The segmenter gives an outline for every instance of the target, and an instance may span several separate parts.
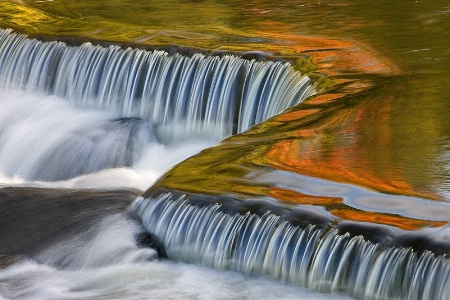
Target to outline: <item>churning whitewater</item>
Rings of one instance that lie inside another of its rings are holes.
[[[135,235],[142,231],[140,225],[122,213],[99,217],[95,224],[85,231],[68,237],[55,244],[50,245],[34,258],[12,258],[16,261],[7,267],[3,266],[3,257],[0,256],[0,299],[39,299],[43,300],[56,299],[233,299],[241,298],[252,299],[270,298],[275,299],[308,299],[315,300],[348,299],[341,296],[323,295],[261,278],[247,276],[233,272],[224,272],[193,265],[166,260],[158,260],[155,250],[142,247],[136,243]]]
[[[0,175],[3,184],[31,184],[41,186],[73,188],[112,188],[127,187],[145,190],[161,175],[175,164],[200,151],[215,144],[216,140],[200,138],[182,141],[169,145],[161,142],[163,135],[158,136],[149,122],[136,118],[124,118],[116,113],[96,110],[88,110],[75,107],[63,99],[54,96],[34,95],[22,91],[0,89],[2,96],[0,100]]]

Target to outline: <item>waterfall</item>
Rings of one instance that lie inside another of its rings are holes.
[[[164,192],[148,198],[138,197],[129,210],[140,218],[145,228],[162,242],[169,258],[190,262],[198,262],[219,268],[237,270],[245,273],[265,275],[291,283],[309,287],[317,291],[346,293],[357,298],[372,299],[447,299],[450,295],[450,261],[444,256],[437,256],[428,250],[420,254],[411,248],[391,247],[382,247],[359,236],[352,237],[348,234],[339,234],[337,230],[315,225],[299,226],[269,211],[261,214],[252,212],[230,213],[219,203],[196,205],[189,203],[186,196],[168,192]]]
[[[63,180],[109,168],[133,167],[150,143],[172,144],[196,138],[218,141],[227,136],[244,131],[295,104],[315,92],[310,79],[294,70],[289,63],[249,60],[230,55],[220,57],[197,53],[190,56],[178,54],[170,55],[164,51],[150,51],[129,48],[125,49],[113,45],[106,47],[85,43],[78,46],[69,46],[62,42],[44,42],[7,30],[0,30],[0,87],[4,96],[0,101],[0,173],[32,180]]]
[[[78,46],[70,46],[62,42],[44,42],[5,30],[0,30],[0,87],[3,96],[0,100],[0,175],[17,176],[33,180],[64,180],[110,168],[134,167],[151,145],[164,146],[172,141],[192,135],[213,137],[217,140],[246,130],[296,104],[316,92],[311,79],[297,71],[287,62],[250,60],[231,55],[218,56],[196,53],[190,56],[114,46],[107,47],[85,43]],[[334,217],[315,212],[313,208],[303,208],[303,218],[293,212],[289,215],[280,215],[281,205],[260,211],[254,210],[248,202],[241,207],[227,208],[219,201],[206,201],[200,205],[187,200],[189,196],[171,191],[157,194],[148,192],[134,201],[128,211],[136,217],[150,234],[160,241],[168,258],[199,263],[218,268],[271,277],[281,281],[308,287],[319,292],[345,293],[357,298],[372,299],[446,299],[450,297],[450,259],[429,250],[422,251],[393,244],[384,244],[342,231]],[[89,266],[94,263],[88,259],[98,251],[96,240],[73,261]],[[113,241],[111,247],[97,253],[109,262],[115,261],[122,249]],[[135,249],[131,246],[130,257],[134,259]],[[64,261],[66,256],[49,256]],[[126,239],[123,245],[127,248],[131,240]]]
[[[205,55],[198,53],[188,57],[180,54],[170,55],[164,51],[150,51],[129,48],[125,49],[113,45],[106,47],[85,43],[79,46],[69,46],[62,42],[44,42],[14,33],[10,30],[0,30],[0,87],[12,89],[21,89],[34,93],[42,93],[57,96],[68,100],[78,106],[99,108],[116,111],[123,117],[135,117],[145,119],[158,128],[177,125],[178,136],[195,131],[221,138],[245,131],[250,127],[265,120],[298,103],[315,92],[310,79],[292,68],[290,64],[285,62],[247,60],[233,55],[217,56]]]

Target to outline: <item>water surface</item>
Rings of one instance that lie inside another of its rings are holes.
[[[314,78],[326,78],[328,83],[342,83],[324,94],[254,128],[246,134],[234,137],[173,169],[159,185],[195,192],[255,196],[269,196],[289,203],[316,204],[335,217],[356,221],[368,221],[407,230],[444,233],[437,238],[446,239],[449,218],[447,212],[450,197],[450,125],[447,117],[450,112],[450,50],[449,45],[450,5],[444,1],[406,1],[395,3],[386,0],[366,1],[252,1],[165,1],[160,3],[144,1],[40,1],[0,1],[0,26],[48,40],[63,40],[77,45],[86,40],[144,47],[164,47],[173,51],[185,47],[210,53],[250,53],[251,57],[285,59]],[[137,245],[127,239],[137,227],[130,220],[115,219],[113,223],[126,224],[112,236],[124,236],[126,246],[133,259],[115,252],[122,243],[113,244],[110,257],[123,259],[115,263],[81,269],[64,269],[32,260],[23,261],[0,271],[0,276],[6,283],[2,295],[13,298],[106,297],[189,297],[258,298],[262,295],[277,298],[323,299],[330,295],[314,294],[272,281],[172,262],[154,262],[150,252],[148,257],[134,256]],[[63,188],[108,188],[127,187],[144,191],[160,176],[184,159],[218,142],[207,140],[171,145],[151,142],[140,159],[132,164],[54,182],[43,182],[27,176],[26,169],[10,169],[11,158],[1,164],[1,186],[21,185]],[[40,95],[25,95],[21,92],[2,90],[3,101],[23,100],[57,113],[58,117],[39,117],[43,120],[67,122],[74,118],[107,122],[120,116],[98,111],[80,111],[65,104],[62,100]],[[107,220],[102,232],[106,236],[116,228]],[[356,192],[353,198],[348,197],[351,192],[341,192],[349,183]],[[90,242],[80,246],[82,251],[93,251]],[[56,246],[48,251],[66,253]],[[303,175],[329,180],[324,183]],[[304,179],[307,189],[297,187]],[[206,278],[208,281],[192,281],[192,278]],[[35,132],[44,130],[35,126]]]

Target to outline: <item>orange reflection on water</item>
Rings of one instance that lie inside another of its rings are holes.
[[[314,104],[323,104],[331,102],[335,100],[344,96],[346,94],[340,93],[327,93],[329,94],[325,94],[319,95],[307,101],[309,105]],[[290,114],[285,114],[280,117],[285,118],[288,115]],[[299,112],[294,112],[297,113],[299,116],[300,112]],[[315,111],[318,111],[320,109],[315,109]]]
[[[390,60],[377,54],[373,49],[368,49],[368,46],[349,41],[320,38],[319,37],[299,36],[281,33],[282,31],[274,32],[270,31],[260,31],[255,34],[276,41],[268,48],[272,51],[277,52],[293,52],[297,54],[305,53],[311,56],[315,65],[321,73],[333,76],[351,73],[380,74],[393,74],[399,71],[398,67]],[[269,26],[269,28],[278,28],[276,27]]]
[[[287,203],[309,205],[326,205],[326,206],[338,204],[342,204],[342,198],[336,197],[316,196],[299,193],[295,191],[285,189],[276,187],[270,187],[269,191],[269,195],[272,197]]]
[[[383,192],[437,199],[436,195],[426,192],[416,190],[408,181],[401,163],[396,158],[394,149],[395,145],[389,125],[391,117],[390,99],[386,97],[372,97],[363,104],[334,109],[327,109],[327,104],[317,115],[321,115],[319,120],[302,122],[299,118],[299,127],[288,132],[292,138],[278,140],[268,146],[264,161],[274,168],[334,181],[359,185]],[[311,110],[307,108],[305,113],[300,109],[275,118],[274,122],[281,121],[290,121],[296,116],[307,118],[310,114]],[[322,95],[317,97],[316,103],[328,103],[333,101],[333,95]],[[335,101],[341,96],[335,93]]]
[[[351,164],[356,163],[355,159],[346,156],[348,152],[343,148],[339,150],[330,149],[326,153],[316,148],[320,142],[305,139],[304,141],[296,140],[286,140],[280,141],[272,146],[266,157],[273,165],[276,168],[310,176],[336,181],[360,185],[381,191],[399,194],[413,195],[417,194],[405,180],[398,178],[390,181],[382,179],[367,171],[360,169],[356,170]],[[301,131],[303,138],[308,131]]]
[[[394,226],[400,229],[409,230],[415,230],[423,228],[431,227],[435,227],[442,226],[447,224],[447,222],[440,222],[412,219],[404,217],[393,215],[389,215],[375,212],[363,211],[348,209],[341,209],[339,210],[334,210],[330,211],[330,213],[342,219],[360,222],[368,222],[377,224],[381,224]]]
[[[277,121],[287,122],[297,120],[301,118],[305,118],[305,117],[313,115],[319,112],[321,110],[319,109],[306,109],[304,110],[297,110],[293,111],[280,115],[277,119]]]
[[[352,45],[345,49],[333,49],[325,51],[312,51],[307,53],[313,57],[313,62],[318,65],[322,72],[331,75],[339,75],[348,72],[372,74],[390,74],[397,73],[398,71],[397,67],[391,62],[385,58],[376,57],[373,53],[369,54],[356,45]]]

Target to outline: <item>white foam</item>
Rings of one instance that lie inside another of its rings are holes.
[[[30,186],[60,188],[112,189],[125,187],[144,191],[164,173],[176,164],[206,148],[216,144],[216,140],[199,138],[174,142],[168,145],[162,144],[156,140],[148,143],[139,150],[140,158],[128,167],[107,168],[65,180],[51,182],[38,179],[32,180],[28,178],[36,172],[36,168],[40,166],[42,158],[47,157],[54,147],[61,146],[68,137],[79,135],[78,130],[85,128],[90,124],[101,124],[117,117],[112,113],[75,108],[64,100],[54,96],[36,95],[28,94],[22,91],[1,89],[0,114],[0,186]],[[80,159],[80,161],[61,161],[59,169],[68,169],[78,164],[89,163]],[[88,147],[92,147],[91,142],[81,140],[79,144],[81,151],[85,151],[87,156],[92,152],[83,150],[83,142]],[[104,150],[104,155],[108,155],[108,151],[103,145],[99,145],[96,151],[101,155]],[[115,143],[123,141],[118,139]]]

